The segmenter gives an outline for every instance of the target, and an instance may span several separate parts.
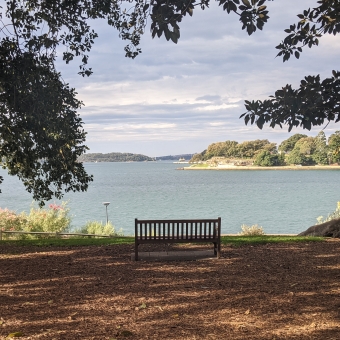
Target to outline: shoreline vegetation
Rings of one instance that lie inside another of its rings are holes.
[[[193,166],[183,169],[198,170],[196,169],[217,170],[317,170],[329,169],[336,170],[340,170],[340,131],[337,131],[327,139],[325,134],[322,130],[314,137],[301,134],[295,134],[282,142],[278,147],[276,143],[271,143],[267,139],[261,140],[246,141],[241,143],[229,140],[210,144],[207,149],[194,155],[190,161]]]

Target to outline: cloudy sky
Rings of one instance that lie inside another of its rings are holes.
[[[85,123],[85,129],[88,133],[87,142],[91,152],[127,152],[140,153],[152,156],[202,152],[210,143],[228,140],[243,141],[257,139],[266,139],[279,143],[290,136],[287,127],[280,129],[265,128],[261,130],[254,126],[246,126],[239,116],[245,112],[244,100],[264,99],[286,84],[291,84],[296,88],[303,76],[320,74],[323,78],[331,76],[331,69],[338,69],[340,41],[332,36],[323,36],[318,47],[304,50],[299,60],[292,59],[284,64],[280,58],[275,58],[277,52],[275,48],[285,36],[284,30],[297,21],[296,15],[311,6],[316,6],[317,0],[277,0],[267,3],[270,18],[263,31],[258,31],[250,37],[243,31],[236,15],[225,12],[214,1],[207,10],[195,9],[193,17],[185,17],[181,25],[181,37],[177,45],[166,41],[164,37],[152,39],[148,28],[140,43],[143,53],[133,60],[125,58],[123,49],[125,45],[119,38],[117,32],[103,22],[94,21],[94,27],[99,35],[91,52],[89,63],[95,73],[87,79],[77,75],[79,60],[75,60],[69,65],[57,63],[65,81],[77,89],[78,96],[86,105],[79,111]],[[340,128],[340,124],[330,124],[325,131],[327,136]],[[316,127],[310,132],[302,132],[315,136],[322,128]],[[294,133],[303,131],[298,129]]]

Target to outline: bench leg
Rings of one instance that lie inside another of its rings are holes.
[[[135,261],[138,261],[138,243],[135,243]]]
[[[214,245],[214,255],[218,258],[220,258],[220,251],[221,247],[219,242],[215,242],[213,243]]]

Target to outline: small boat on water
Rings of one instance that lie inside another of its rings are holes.
[[[181,158],[177,161],[172,163],[177,164],[188,164],[189,162],[189,161],[183,158]]]

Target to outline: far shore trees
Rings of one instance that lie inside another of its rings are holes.
[[[320,131],[316,137],[315,140],[315,149],[312,157],[314,161],[318,164],[327,165],[330,161],[328,158],[328,152],[327,139],[324,132]]]
[[[191,163],[208,161],[215,157],[233,160],[244,160],[248,159],[253,161],[254,165],[263,166],[300,165],[327,165],[340,162],[340,131],[337,131],[328,138],[328,143],[325,135],[322,130],[316,137],[313,137],[300,134],[296,134],[283,141],[277,148],[275,143],[271,143],[267,140],[258,140],[239,143],[235,141],[230,141],[214,143],[210,144],[207,149],[200,153],[194,155],[190,161]],[[243,150],[248,150],[247,154]]]
[[[83,155],[78,158],[79,161],[84,162],[135,162],[152,161],[155,159],[141,154],[125,153],[120,153],[114,152],[112,153],[105,153],[107,154],[99,153],[90,153]]]
[[[251,159],[255,157],[260,151],[265,150],[269,152],[276,152],[276,143],[271,143],[265,139],[266,140],[245,141],[247,142],[240,143],[233,141],[228,140],[224,142],[213,143],[209,145],[207,149],[201,155],[201,160],[207,160],[213,157],[239,158],[246,158]],[[194,160],[199,157],[194,155]]]
[[[330,160],[335,163],[336,162],[340,163],[340,131],[336,131],[335,133],[330,136],[328,141],[328,145],[330,152]]]
[[[270,151],[262,150],[256,157],[254,161],[254,165],[263,166],[267,167],[268,166],[278,166],[285,165],[285,159],[283,154],[279,154],[268,152]]]
[[[295,146],[295,145],[299,139],[307,137],[307,135],[297,133],[299,134],[295,134],[290,137],[282,142],[279,147],[278,150],[284,152],[289,152],[293,150]]]

